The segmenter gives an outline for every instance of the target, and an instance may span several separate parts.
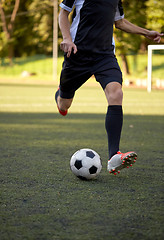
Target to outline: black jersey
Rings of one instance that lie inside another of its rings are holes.
[[[71,12],[74,6],[75,6],[73,17],[73,21],[70,30],[73,42],[77,45],[78,50],[86,51],[88,52],[108,54],[113,53],[114,48],[113,31],[113,26],[114,22],[124,17],[123,9],[121,0],[65,0],[59,5],[64,9]]]

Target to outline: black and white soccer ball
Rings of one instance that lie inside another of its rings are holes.
[[[96,178],[97,176],[100,172],[102,168],[102,165],[100,157],[94,150],[90,149],[80,149],[72,155],[70,162],[70,167],[72,171],[78,178],[83,179],[87,179],[87,180]]]

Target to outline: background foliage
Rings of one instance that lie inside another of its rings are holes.
[[[9,55],[9,46],[12,46],[12,57],[27,56],[37,54],[41,54],[52,55],[53,29],[53,0],[45,0],[41,1],[37,0],[28,0],[24,1],[19,1],[19,8],[16,15],[15,21],[13,24],[13,31],[9,40],[3,28],[3,20],[1,14],[0,23],[0,57],[5,57]],[[126,18],[130,21],[140,26],[160,31],[160,32],[164,31],[164,16],[163,12],[164,6],[164,2],[159,0],[148,0],[144,1],[140,0],[123,0],[123,5]],[[119,30],[115,31],[116,45],[119,53],[124,55],[128,53],[136,53],[145,50],[149,40],[146,40],[140,36],[133,35],[124,33]],[[13,11],[16,0],[2,0],[0,1],[5,17],[6,23],[8,28],[11,20],[11,16]],[[61,34],[59,30],[59,41],[61,41]],[[57,3],[61,2],[61,0]]]

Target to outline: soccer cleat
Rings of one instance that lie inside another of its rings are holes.
[[[116,154],[109,160],[107,165],[107,169],[109,172],[114,174],[115,176],[118,171],[119,174],[121,169],[122,170],[124,168],[128,168],[133,165],[136,161],[137,157],[137,154],[134,152],[129,152],[125,153],[117,152],[117,154]]]
[[[59,87],[55,94],[55,99],[59,113],[63,116],[66,116],[68,112],[67,110],[63,111],[60,110],[57,102],[57,99],[59,95]]]

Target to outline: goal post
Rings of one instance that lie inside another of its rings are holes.
[[[152,86],[152,51],[155,50],[164,50],[164,45],[148,45],[148,60],[147,75],[147,91],[150,92],[151,92]]]

